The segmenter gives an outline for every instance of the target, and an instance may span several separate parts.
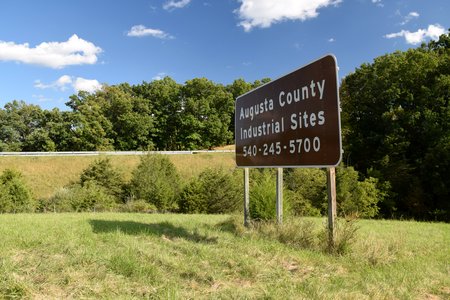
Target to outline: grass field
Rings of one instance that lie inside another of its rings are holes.
[[[19,171],[23,174],[26,184],[31,188],[34,198],[47,198],[54,194],[55,191],[71,182],[78,180],[81,173],[89,164],[98,159],[106,156],[67,156],[65,157],[0,157],[0,173],[5,169],[14,169]],[[187,180],[197,175],[207,167],[220,166],[227,168],[235,168],[234,153],[201,153],[197,154],[175,155],[168,156],[175,165],[182,179]],[[131,178],[131,173],[135,167],[139,164],[140,156],[122,156],[114,155],[106,157],[111,159],[112,164],[122,173],[125,179]]]
[[[138,299],[142,298],[183,299],[421,299],[450,299],[450,224],[391,221],[359,221],[357,236],[348,253],[341,256],[331,255],[321,251],[293,247],[265,237],[254,230],[242,230],[228,216],[208,215],[168,215],[94,213],[90,214],[32,214],[0,215],[0,298],[64,299],[73,298]],[[320,228],[324,219],[309,219]]]

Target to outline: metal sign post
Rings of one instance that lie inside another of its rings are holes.
[[[249,168],[244,168],[244,226],[248,227],[249,225],[250,214],[249,211]]]
[[[281,225],[282,219],[282,168],[301,167],[328,167],[329,215],[330,243],[334,242],[336,206],[335,167],[340,163],[342,156],[340,113],[338,86],[337,64],[335,56],[327,55],[286,75],[238,97],[235,103],[235,129],[236,163],[238,167],[251,168],[258,168],[271,167],[278,168],[277,183],[277,220]],[[245,211],[245,222],[248,222],[248,211]],[[247,193],[244,201],[248,201]],[[248,208],[248,202],[243,205]]]
[[[328,244],[331,250],[334,247],[335,241],[336,230],[335,225],[336,216],[337,212],[336,207],[336,174],[335,169],[336,168],[332,167],[327,169],[327,180],[328,202]]]
[[[276,206],[277,222],[278,224],[282,224],[283,214],[283,168],[277,168],[276,192],[277,195],[276,200]]]

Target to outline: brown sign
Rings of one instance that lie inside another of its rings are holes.
[[[336,166],[341,161],[341,147],[340,112],[338,92],[336,58],[332,55],[328,55],[282,77],[241,96],[236,99],[235,124],[236,162],[239,167],[305,167]]]

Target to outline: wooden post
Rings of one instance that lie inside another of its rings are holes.
[[[277,195],[276,202],[277,223],[282,225],[283,213],[283,168],[277,168],[276,192]]]
[[[331,168],[327,168],[327,179],[328,201],[328,227],[329,247],[331,250],[334,246],[335,238],[336,204],[336,173],[334,167],[329,167]]]
[[[248,227],[249,225],[249,220],[250,216],[249,211],[249,168],[244,168],[244,226]]]

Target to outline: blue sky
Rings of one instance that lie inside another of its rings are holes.
[[[51,0],[0,0],[0,107],[16,99],[48,109],[56,107],[63,109],[70,96],[80,90],[94,91],[104,84],[112,85],[124,82],[136,84],[168,76],[180,83],[199,77],[205,77],[218,83],[228,84],[239,78],[250,81],[267,77],[275,79],[328,53],[335,53],[340,69],[338,75],[342,78],[364,63],[370,63],[377,56],[418,46],[446,32],[450,25],[450,1],[446,0],[192,0],[82,0],[71,1]]]

